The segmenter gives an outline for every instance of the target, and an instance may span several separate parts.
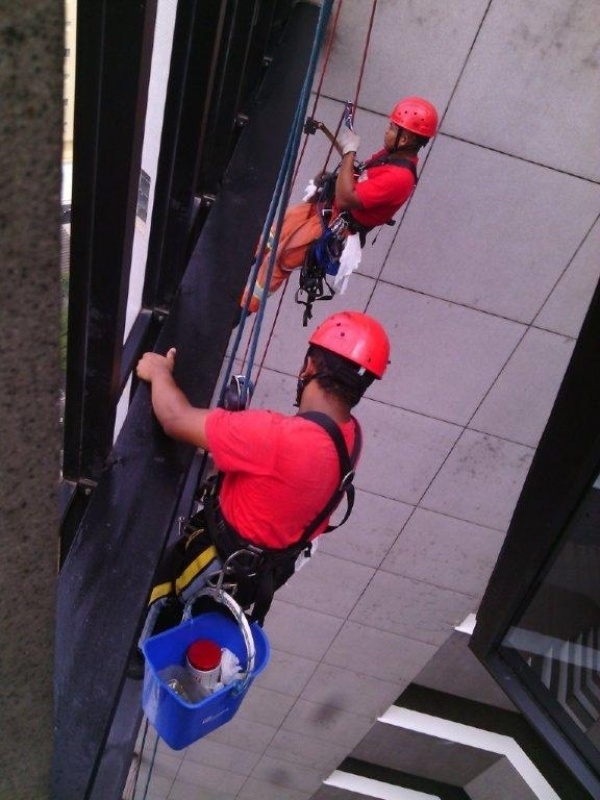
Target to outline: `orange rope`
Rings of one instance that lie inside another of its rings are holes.
[[[318,85],[315,94],[315,99],[310,117],[314,117],[321,96],[321,92],[331,51],[339,17],[344,0],[338,0],[337,6],[332,25]],[[365,44],[363,52],[358,81],[354,101],[354,109],[358,108],[358,103],[374,21],[377,5],[377,0],[373,0]],[[280,293],[277,309],[262,356],[254,384],[257,385],[265,362],[267,353],[274,334],[274,330],[279,317],[282,305],[288,286],[289,281],[286,281]],[[295,183],[308,141],[309,134],[305,134],[303,145],[297,163],[292,185]],[[333,150],[333,144],[331,144],[322,170],[325,171]],[[337,138],[342,122],[341,118],[333,136]],[[248,351],[247,350],[242,363],[245,363]]]
[[[325,56],[318,85],[315,95],[315,99],[310,116],[314,118],[319,101],[321,96],[321,92],[328,63],[331,52],[338,20],[344,0],[338,0],[338,3],[331,28]],[[294,184],[302,161],[308,140],[310,134],[305,134],[304,140],[294,176],[293,182]]]
[[[361,65],[359,72],[359,78],[354,101],[354,107],[358,108],[358,100],[363,78],[367,55],[370,44],[371,36],[377,4],[377,0],[373,0],[372,8],[363,55]]]
[[[335,32],[341,10],[344,0],[337,0],[337,6],[333,18],[333,23],[331,27],[318,85],[315,94],[315,99],[310,116],[314,117],[321,95],[322,88],[333,44]],[[267,353],[274,334],[274,330],[280,314],[283,302],[288,286],[289,281],[285,281],[280,293],[276,312],[263,352],[257,373],[254,382],[255,386],[257,385],[265,362]],[[303,159],[308,140],[310,134],[305,134],[303,144],[297,162],[295,172],[293,177],[292,186],[295,184],[299,169]],[[249,348],[250,336],[242,364],[246,362]]]
[[[358,101],[362,84],[367,56],[370,45],[371,36],[372,32],[377,5],[377,0],[373,0],[369,22],[361,63],[356,91],[354,101],[354,105],[355,111],[358,107]],[[326,171],[328,163],[333,151],[333,144],[331,144],[324,164],[323,171]],[[341,118],[334,133],[334,137],[337,138],[342,122]]]
[[[247,360],[251,342],[256,322],[256,314],[253,315],[252,323],[246,345],[246,347],[242,361],[242,365],[245,365]]]
[[[276,313],[269,334],[267,341],[266,341],[262,356],[254,384],[257,385],[265,362],[267,353],[274,334],[274,329],[278,320],[287,288],[288,288],[289,280],[284,282],[284,284],[279,297]]]

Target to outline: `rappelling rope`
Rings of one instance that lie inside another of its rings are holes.
[[[333,0],[324,0],[320,10],[317,26],[306,74],[279,173],[269,210],[261,235],[260,244],[250,275],[247,296],[224,377],[218,402],[223,402],[228,386],[236,356],[242,337],[251,297],[265,252],[270,231],[277,216],[265,283],[265,288],[270,284],[275,262],[284,216],[289,200],[295,163],[298,155],[299,145],[319,55],[333,4]],[[266,306],[266,292],[265,297],[261,303],[257,312],[250,339],[249,353],[246,364],[245,380],[242,387],[241,404],[245,403]]]
[[[139,748],[134,751],[132,763],[123,791],[123,800],[136,800],[137,787],[142,763],[145,744],[149,726],[149,722],[146,717],[142,723],[143,729],[143,734]]]
[[[147,800],[151,779],[155,763],[159,739],[158,733],[156,734],[151,758],[149,764],[148,773],[146,779],[142,800]]]
[[[299,145],[318,59],[334,0],[323,0],[320,10],[317,26],[306,74],[279,173],[276,185],[262,232],[258,251],[250,275],[247,296],[219,393],[219,405],[223,404],[248,315],[249,304],[256,282],[260,266],[264,257],[269,234],[277,213],[275,233],[272,241],[265,287],[270,284],[285,213],[288,204],[293,182],[294,166],[298,156]],[[266,306],[267,292],[253,321],[248,350],[244,358],[246,365],[245,379],[240,400],[243,408],[246,399]],[[146,800],[157,752],[158,735],[154,744],[143,796]],[[200,474],[202,474],[206,465],[206,452]],[[146,726],[142,747],[142,753],[146,737]],[[275,318],[275,322],[281,306],[281,300]],[[339,0],[340,8],[343,0]]]
[[[315,98],[310,116],[314,118],[316,114],[317,107],[321,96],[321,92],[332,48],[338,21],[344,0],[338,0],[336,10],[328,39],[327,47],[322,67],[318,85],[315,94]],[[308,139],[310,134],[306,133],[294,175],[294,183],[297,177],[298,171],[306,150]]]
[[[283,221],[289,198],[306,145],[308,134],[305,139],[302,151],[298,157],[301,135],[320,51],[325,35],[334,0],[325,0],[322,4],[308,67],[277,181],[260,239],[260,243],[249,278],[247,296],[219,393],[219,404],[223,403],[243,335],[245,323],[249,316],[248,310],[260,267],[264,258],[268,240],[276,215],[275,231],[271,242],[267,274],[264,282],[265,290],[269,286],[274,268]],[[242,388],[241,405],[245,403],[255,359],[267,301],[267,291],[254,318],[250,335],[242,363],[246,365],[245,378]],[[377,6],[377,0],[373,0],[354,99],[354,107],[357,109]],[[337,6],[318,85],[312,113],[316,112],[332,47],[339,16],[343,5],[343,0],[338,0]],[[281,293],[279,305],[260,367],[260,373],[285,292]],[[333,150],[331,143],[324,165],[325,171]],[[342,122],[341,118],[335,132],[337,138]]]
[[[334,40],[338,22],[343,5],[344,0],[338,0],[333,18],[319,80],[315,93],[315,97],[310,116],[315,117]],[[365,70],[366,61],[368,54],[377,6],[377,0],[373,0],[365,40],[354,99],[354,108],[357,108]],[[280,293],[276,312],[262,355],[254,384],[258,383],[274,333],[274,331],[288,286],[288,281],[286,281]],[[304,137],[301,151],[296,164],[292,185],[295,183],[308,141],[308,132]],[[274,243],[269,264],[269,276],[265,283],[265,287],[269,285],[272,268],[273,254],[277,249]],[[333,144],[331,144],[322,171],[325,172],[333,150]],[[336,139],[343,120],[343,115],[335,131]],[[247,356],[250,345],[249,341],[243,363]]]
[[[373,27],[377,4],[377,0],[373,0],[370,18],[362,58],[354,101],[354,107],[358,107],[358,101],[362,84],[367,56],[370,45],[370,41]]]
[[[333,44],[338,21],[344,0],[337,0],[337,6],[331,27],[319,80],[315,94],[315,98],[310,116],[314,118],[321,95],[321,92]],[[285,281],[282,289],[279,294],[279,297],[275,314],[263,352],[256,376],[255,384],[258,384],[274,332],[281,310],[284,299],[289,285],[289,281]],[[295,184],[308,142],[309,134],[305,134],[301,150],[297,160],[294,175],[292,181],[292,187]],[[247,355],[246,351],[244,362]]]
[[[365,41],[354,100],[354,109],[358,109],[358,103],[365,69],[366,61],[368,53],[377,5],[377,0],[373,0],[371,10]],[[333,143],[331,143],[324,163],[323,172],[325,172],[333,151]],[[343,121],[343,115],[334,132],[334,137],[337,138]]]

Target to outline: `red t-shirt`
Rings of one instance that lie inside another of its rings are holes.
[[[302,532],[326,506],[340,480],[339,461],[335,447],[327,432],[310,420],[265,410],[252,410],[236,412],[215,409],[206,417],[206,433],[208,445],[216,466],[224,475],[220,496],[221,507],[226,520],[243,536],[259,546],[281,548],[298,541]],[[340,427],[350,453],[354,443],[355,423],[351,420]],[[321,533],[327,524],[326,520],[314,535]]]
[[[352,209],[351,214],[359,223],[371,227],[383,224],[393,217],[410,196],[415,186],[415,181],[411,171],[406,167],[387,164],[366,169],[359,178],[355,186],[355,191],[364,207]],[[386,149],[373,154],[369,160],[388,155]],[[409,159],[416,165],[419,161],[415,156]]]

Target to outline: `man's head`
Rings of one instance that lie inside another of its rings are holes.
[[[364,393],[374,380],[382,377],[389,361],[390,345],[386,332],[378,321],[366,314],[355,311],[343,311],[332,315],[316,328],[309,340],[309,348],[306,355],[304,373],[308,362],[312,364],[313,370],[310,376],[301,377],[299,384],[298,404],[303,389],[310,380],[316,379],[323,390],[338,397],[351,408],[358,403]]]
[[[429,101],[419,97],[408,97],[396,104],[390,115],[390,122],[383,141],[386,148],[389,152],[412,150],[417,151],[436,135],[438,123],[438,117],[436,109]]]

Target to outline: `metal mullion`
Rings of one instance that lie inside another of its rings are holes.
[[[157,170],[143,298],[143,307],[168,312],[186,265],[190,245],[189,238],[194,214],[195,194],[195,181],[200,143],[210,95],[210,77],[214,59],[220,45],[219,32],[227,0],[195,0],[178,4],[174,33],[159,159]]]
[[[229,0],[227,17],[225,21],[226,29],[224,46],[220,49],[216,71],[222,77],[216,85],[212,94],[207,127],[202,147],[196,193],[213,195],[218,192],[220,179],[239,135],[240,125],[236,126],[237,116],[240,109],[240,99],[251,46],[251,37],[248,32],[253,30],[253,23],[256,13],[257,0],[243,0]]]
[[[242,78],[238,113],[247,114],[252,100],[256,85],[273,57],[270,51],[271,39],[270,33],[278,0],[263,0],[255,8],[255,15],[253,21],[245,69]]]
[[[53,796],[66,800],[91,800],[97,783],[112,782],[112,774],[104,773],[104,765],[120,763],[131,754],[133,730],[117,732],[121,697],[129,655],[138,635],[156,568],[182,503],[196,449],[167,438],[151,412],[148,386],[138,387],[117,440],[96,487],[60,573],[57,596],[55,699],[55,742],[53,768]],[[231,331],[231,323],[237,304],[224,286],[240,293],[246,278],[247,252],[259,236],[304,81],[318,18],[316,7],[300,4],[281,50],[281,68],[270,73],[262,88],[265,115],[252,118],[227,169],[227,180],[188,265],[178,293],[156,344],[163,351],[174,343],[179,347],[175,376],[192,403],[206,406],[213,396]],[[232,208],[242,209],[237,236],[230,236],[229,220]],[[256,164],[264,177],[259,187],[247,179],[248,164]],[[107,789],[101,800],[114,800]]]
[[[147,350],[151,350],[158,335],[160,327],[155,317],[149,311],[142,309],[134,322],[124,345],[121,364],[120,392],[123,391],[130,376],[141,355]]]
[[[516,654],[501,645],[510,627],[518,621],[571,534],[570,528],[580,510],[581,503],[600,469],[600,375],[597,343],[600,336],[600,283],[594,295],[543,435],[539,444],[517,505],[501,552],[478,612],[478,621],[469,646],[500,684],[528,720],[584,786],[592,788],[592,796],[600,796],[600,763],[598,752],[575,726],[569,716],[548,693],[542,692],[543,684]]]
[[[597,342],[600,337],[600,282],[596,289],[546,427],[539,444],[510,524],[506,539],[479,609],[477,625],[470,643],[471,649],[481,658],[500,645],[508,629],[522,611],[532,592],[562,548],[568,526],[588,488],[600,469],[600,370],[598,366]],[[516,569],[519,575],[518,584],[513,581]]]
[[[77,24],[77,48],[75,82],[73,169],[72,188],[70,272],[69,279],[68,334],[65,397],[63,462],[63,475],[76,482],[81,474],[81,457],[85,388],[85,375],[92,264],[91,242],[93,237],[94,223],[93,209],[98,156],[97,135],[102,66],[102,3],[88,3],[85,11],[80,3]]]
[[[503,647],[485,659],[485,665],[508,696],[520,710],[526,720],[541,737],[592,797],[600,797],[600,763],[597,750],[575,724],[571,718],[531,670],[519,654],[508,648]]]
[[[72,311],[69,319],[64,471],[65,477],[74,480],[97,480],[112,444],[116,406],[119,398],[120,368],[137,194],[156,6],[157,0],[149,0],[145,3],[91,2],[79,4],[76,82],[70,306]]]

